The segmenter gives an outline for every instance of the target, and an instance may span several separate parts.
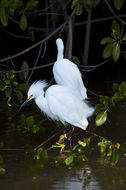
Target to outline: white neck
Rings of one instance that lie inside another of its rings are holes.
[[[63,59],[64,46],[63,43],[62,39],[58,38],[56,41],[58,53],[57,56],[57,60]]]
[[[47,115],[49,117],[53,119],[54,119],[54,117],[50,110],[49,105],[48,107],[47,99],[42,95],[40,96],[38,96],[35,100],[35,101],[37,105],[43,113]]]

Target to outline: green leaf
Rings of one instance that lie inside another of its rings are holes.
[[[16,95],[20,103],[22,103],[22,101],[23,95],[21,91],[17,90],[16,91]]]
[[[11,102],[11,97],[9,97],[7,101],[8,106],[11,106],[10,100]]]
[[[20,26],[21,30],[23,30],[24,31],[27,27],[27,19],[25,15],[23,14],[21,17],[20,22]]]
[[[103,111],[105,112],[100,112],[97,116],[95,122],[96,126],[100,126],[104,124],[106,122],[107,116],[107,110]]]
[[[119,88],[119,84],[118,83],[114,83],[112,87],[113,92],[118,92]]]
[[[112,97],[112,101],[114,102],[118,102],[123,99],[123,98],[120,92],[115,92],[113,96]]]
[[[20,84],[18,84],[16,88],[16,90],[21,91],[23,93],[25,93],[28,89],[29,85],[28,87],[28,84],[22,83]]]
[[[26,78],[29,72],[30,71],[26,71],[19,73],[19,78],[24,81],[25,81]],[[28,70],[29,68],[28,64],[25,60],[21,66],[21,69],[19,70]]]
[[[124,2],[122,1],[124,0],[114,0],[114,7],[118,10],[120,10]]]
[[[33,127],[34,123],[34,119],[33,116],[29,116],[26,120],[26,123],[28,127]]]
[[[113,21],[111,27],[112,32],[115,33],[117,33],[120,37],[120,27],[118,23],[114,20]]]
[[[8,24],[8,18],[5,11],[5,8],[0,8],[0,19],[3,26],[6,27]]]
[[[113,38],[109,37],[107,37],[103,38],[100,42],[102,45],[106,45],[104,44],[108,43],[106,44],[111,43],[114,41]]]
[[[79,140],[78,143],[80,145],[83,147],[84,147],[88,144],[86,142]]]
[[[117,150],[113,150],[112,153],[111,157],[110,158],[110,162],[113,166],[116,165],[119,159],[119,154]]]
[[[26,5],[25,10],[26,11],[30,11],[37,6],[38,2],[39,1],[33,0],[29,0]]]
[[[0,174],[4,174],[6,171],[4,168],[0,167]]]
[[[122,82],[119,87],[119,91],[123,97],[124,94],[126,97],[126,83],[124,82]]]
[[[8,0],[1,0],[0,3],[0,7],[3,8],[7,8],[9,4]]]
[[[102,104],[97,104],[95,108],[94,114],[97,115],[97,114],[105,109],[104,105],[101,103]]]
[[[24,4],[25,3],[21,0],[17,0],[13,1],[10,1],[9,3],[9,7],[14,10],[18,9],[23,8]]]
[[[4,91],[7,87],[8,86],[4,83],[6,82],[0,81],[0,91]]]
[[[77,155],[74,153],[72,154],[65,159],[65,161],[64,161],[67,166],[71,165],[73,163],[74,159],[74,157]]]
[[[109,44],[104,48],[102,56],[104,59],[110,57],[112,55],[112,51],[115,44],[116,43],[113,43]]]
[[[76,56],[72,56],[72,60],[75,64],[80,65],[80,61],[79,60]]]
[[[11,89],[7,88],[5,91],[5,94],[6,98],[10,97],[11,93]]]
[[[73,0],[72,2],[71,9],[72,9],[78,4],[79,0]]]
[[[104,109],[107,109],[112,106],[112,101],[110,97],[108,96],[100,96],[99,101],[104,105]]]
[[[76,12],[76,15],[81,15],[83,12],[83,5],[80,3],[79,2],[76,6],[76,10],[75,8]]]
[[[120,56],[120,47],[119,43],[116,43],[113,48],[112,51],[112,56],[115,62],[117,62]]]
[[[39,130],[41,128],[37,127],[39,126],[34,124],[32,127],[32,131],[35,135]]]
[[[46,151],[45,153],[42,147],[41,147],[37,149],[37,153],[34,158],[35,159],[39,160],[40,158],[44,160],[47,160],[48,159],[48,155]]]

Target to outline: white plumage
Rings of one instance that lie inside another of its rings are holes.
[[[84,130],[86,129],[88,125],[88,121],[87,118],[91,116],[93,114],[94,108],[88,106],[85,102],[78,98],[74,90],[70,89],[67,87],[59,85],[54,85],[50,87],[44,92],[44,88],[48,87],[47,86],[47,83],[44,81],[38,81],[34,83],[33,83],[29,89],[28,92],[28,99],[24,102],[22,106],[27,102],[32,99],[35,99],[35,101],[37,105],[40,109],[43,112],[49,117],[54,120],[61,121],[65,126],[67,122],[68,123],[72,125],[80,128]]]
[[[66,86],[76,91],[78,98],[82,99],[86,99],[87,97],[87,91],[83,83],[81,74],[76,64],[75,64],[69,60],[65,58],[63,58],[64,45],[62,39],[58,38],[56,41],[58,53],[57,56],[57,60],[54,64],[53,68],[53,72],[56,83],[60,85]]]

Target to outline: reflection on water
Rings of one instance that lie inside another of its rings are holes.
[[[97,155],[96,154],[95,149],[93,154],[89,157],[89,161],[85,163],[84,167],[79,169],[75,168],[57,168],[50,164],[48,166],[42,167],[42,164],[39,162],[34,162],[26,157],[23,151],[17,150],[13,151],[0,151],[0,154],[2,154],[4,159],[4,166],[7,170],[6,175],[0,175],[0,189],[7,190],[13,189],[14,190],[42,190],[80,190],[126,190],[126,159],[124,155],[120,155],[120,160],[116,167],[112,167]],[[6,102],[2,101],[0,109],[1,113],[0,118],[0,141],[4,142],[6,148],[21,148],[27,143],[32,143],[38,145],[41,141],[40,136],[36,138],[32,138],[32,136],[22,135],[16,130],[19,118],[19,114],[14,107],[10,108],[6,105]],[[116,140],[117,138],[119,142],[126,143],[125,133],[126,135],[126,122],[125,118],[126,108],[126,103],[124,102],[118,105],[118,109],[113,109],[110,114],[111,118],[111,122],[106,128],[102,128],[103,132],[103,135]],[[52,125],[54,124],[50,122],[47,124]],[[50,125],[50,129],[52,130],[51,126]]]

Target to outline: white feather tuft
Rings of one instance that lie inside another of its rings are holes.
[[[34,82],[30,87],[28,91],[28,96],[31,96],[32,94],[33,98],[35,98],[39,96],[44,94],[44,90],[48,85],[47,81],[45,80],[41,80]]]

